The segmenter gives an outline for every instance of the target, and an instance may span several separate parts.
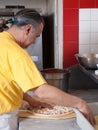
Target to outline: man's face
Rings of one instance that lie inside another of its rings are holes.
[[[27,28],[23,36],[23,38],[21,42],[22,42],[21,46],[24,48],[26,48],[30,45],[35,43],[36,38],[39,37],[43,30],[43,24],[42,23],[36,28],[38,29],[33,28],[33,27],[31,24],[30,27]]]

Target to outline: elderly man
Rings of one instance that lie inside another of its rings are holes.
[[[93,116],[92,112],[89,107],[85,101],[77,97],[64,92],[55,87],[48,84],[42,76],[36,67],[36,66],[29,55],[24,49],[25,48],[32,44],[41,33],[43,29],[44,25],[44,23],[43,19],[40,15],[39,13],[34,10],[30,9],[25,9],[18,12],[13,19],[12,19],[7,22],[12,22],[12,26],[6,31],[3,31],[0,35],[0,130],[17,130],[18,128],[17,113],[17,109],[21,106],[21,102],[23,98],[29,102],[33,107],[34,103],[36,107],[37,106],[39,105],[49,107],[49,105],[47,104],[41,104],[38,102],[34,101],[34,99],[29,96],[26,92],[30,90],[31,91],[33,91],[36,95],[42,99],[46,99],[51,102],[55,104],[68,106],[76,108],[83,113],[85,117],[89,120],[91,124],[95,125],[95,120]],[[13,120],[13,125],[12,123]]]

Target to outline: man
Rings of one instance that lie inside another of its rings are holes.
[[[92,112],[89,107],[85,101],[77,97],[71,95],[62,91],[55,87],[48,84],[47,83],[42,76],[36,67],[34,63],[29,55],[23,48],[25,48],[32,44],[41,33],[43,29],[44,25],[44,22],[42,17],[35,10],[29,9],[24,9],[16,14],[16,16],[8,22],[12,22],[12,26],[6,31],[0,33],[0,85],[0,119],[4,119],[5,120],[0,120],[0,130],[17,130],[17,113],[17,109],[21,106],[21,102],[23,98],[27,101],[32,105],[39,106],[43,106],[51,107],[47,104],[41,104],[35,101],[25,92],[29,91],[33,91],[38,97],[42,99],[46,99],[51,102],[55,104],[68,106],[77,108],[80,112],[81,111],[84,115],[90,122],[93,126],[95,124],[95,120],[93,116]],[[11,123],[12,123],[13,118],[14,120],[13,127]]]

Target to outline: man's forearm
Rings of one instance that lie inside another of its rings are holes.
[[[31,96],[29,94],[25,93],[23,95],[23,100],[28,101],[26,102],[30,102],[31,98]]]
[[[81,102],[85,102],[83,100],[75,96],[73,96],[60,90],[55,87],[48,85],[42,85],[42,86],[36,89],[35,91],[36,95],[40,97],[41,98],[46,99],[50,102],[55,103],[53,104],[63,105],[75,107],[77,107],[77,108],[81,106],[77,106],[83,103]]]

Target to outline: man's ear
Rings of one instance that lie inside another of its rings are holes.
[[[32,30],[32,26],[33,25],[29,24],[25,26],[25,32],[27,36]]]

